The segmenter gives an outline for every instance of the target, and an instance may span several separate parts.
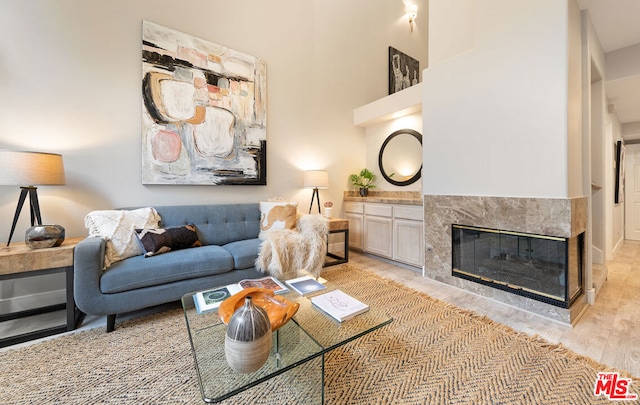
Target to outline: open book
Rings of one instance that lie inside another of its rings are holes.
[[[369,306],[345,293],[340,290],[334,290],[311,298],[312,304],[335,319],[340,322],[350,319],[369,310]]]
[[[201,313],[218,308],[225,299],[242,290],[248,288],[256,287],[271,290],[276,294],[282,294],[287,292],[289,288],[273,277],[266,277],[259,279],[247,279],[243,280],[238,283],[216,288],[211,290],[202,291],[194,294],[193,298],[197,313]]]

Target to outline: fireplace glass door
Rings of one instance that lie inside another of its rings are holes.
[[[580,244],[581,236],[577,238],[564,238],[458,225],[452,225],[452,269],[454,276],[460,277],[558,306],[567,307],[582,292],[582,257]]]

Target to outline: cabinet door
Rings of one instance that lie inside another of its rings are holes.
[[[423,267],[424,256],[423,233],[423,225],[421,221],[417,221],[400,219],[394,220],[394,228],[393,259],[413,266],[419,267]]]
[[[363,214],[357,214],[346,212],[345,216],[349,221],[349,247],[361,250],[363,250]]]
[[[355,202],[344,202],[343,206],[344,208],[345,213],[350,213],[363,214],[364,212],[364,205],[363,203]]]
[[[392,258],[392,248],[393,244],[392,240],[393,222],[392,218],[373,216],[366,215],[365,219],[364,227],[365,235],[364,241],[365,245],[364,251],[387,258]]]

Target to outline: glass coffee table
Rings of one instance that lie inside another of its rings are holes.
[[[334,320],[311,305],[310,297],[303,297],[290,290],[284,297],[300,304],[299,310],[293,318],[274,333],[271,354],[266,363],[256,372],[244,374],[233,371],[226,362],[224,347],[226,326],[220,319],[216,310],[198,314],[193,299],[194,292],[182,296],[182,302],[203,400],[207,402],[218,402],[277,377],[282,380],[277,382],[278,387],[276,391],[285,390],[290,397],[297,398],[299,403],[309,404],[313,403],[320,404],[324,403],[324,355],[328,352],[390,323],[392,319],[385,313],[373,307],[367,312],[341,323]],[[317,293],[320,294],[338,288],[358,299],[359,297],[348,290],[327,281],[327,289]],[[273,390],[265,390],[265,404],[275,399],[266,395],[273,395]]]

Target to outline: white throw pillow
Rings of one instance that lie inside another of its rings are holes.
[[[281,229],[295,229],[297,218],[297,202],[267,201],[269,202],[260,202],[261,219],[260,226],[262,231]]]
[[[159,225],[160,217],[154,208],[149,207],[132,210],[103,210],[90,212],[85,218],[85,226],[89,231],[89,236],[99,237],[106,240],[106,248],[104,269],[108,268],[112,264],[117,261],[144,253],[136,236],[135,229],[146,228],[157,228]]]

